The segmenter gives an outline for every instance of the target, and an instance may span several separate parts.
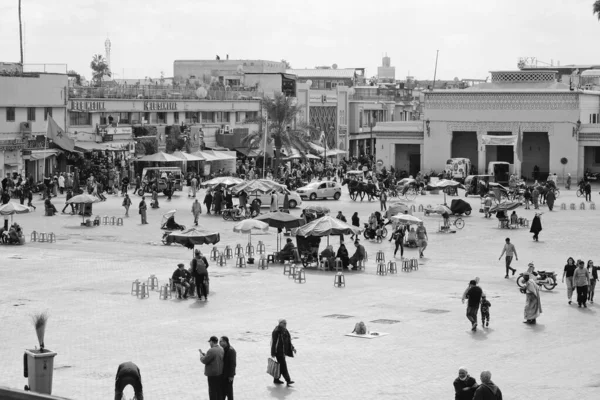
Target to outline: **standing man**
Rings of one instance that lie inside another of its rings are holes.
[[[387,209],[387,204],[386,206],[387,198],[387,192],[385,188],[384,187],[381,191],[380,196],[380,211],[386,211]]]
[[[270,210],[271,212],[275,212],[278,211],[278,196],[276,192],[274,190],[271,195],[271,199]]]
[[[148,224],[146,219],[147,205],[145,201],[145,196],[142,196],[142,198],[139,204],[139,213],[141,216],[141,224]]]
[[[207,210],[207,214],[210,215],[211,208],[213,201],[213,196],[211,191],[210,189],[206,191],[205,197],[203,202],[205,205]]]
[[[291,380],[287,366],[286,357],[294,357],[296,350],[292,344],[291,337],[287,328],[287,321],[284,319],[280,319],[277,327],[272,331],[271,352],[271,357],[276,358],[278,363],[280,364],[280,372],[286,381],[288,386],[292,385],[295,382]],[[281,380],[275,378],[274,383],[277,384],[284,384]]]
[[[208,280],[208,274],[207,270],[208,266],[208,262],[206,258],[201,253],[200,249],[195,249],[195,256],[190,263],[191,265],[192,272],[194,275],[197,293],[198,299],[200,301],[203,295],[207,301],[207,294],[208,296],[205,280]]]
[[[587,303],[587,297],[588,289],[590,282],[589,271],[585,268],[583,259],[578,259],[577,265],[579,266],[574,270],[573,279],[573,285],[576,289],[577,295],[577,300],[579,308],[583,307],[587,308],[586,301]]]
[[[549,211],[552,211],[556,197],[554,192],[554,188],[549,188],[546,194],[546,201]]]
[[[220,340],[220,345],[224,351],[224,363],[222,379],[223,387],[222,391],[223,399],[232,400],[234,399],[233,392],[233,383],[235,375],[236,369],[236,358],[237,358],[235,349],[230,345],[229,340],[227,336],[222,336]]]
[[[143,390],[140,371],[137,365],[132,362],[125,362],[120,364],[116,375],[115,390],[115,400],[122,400],[123,395],[123,391],[126,386],[130,385],[134,388],[135,398],[138,400],[143,400]]]
[[[572,302],[572,296],[574,288],[573,281],[573,277],[576,267],[575,261],[571,256],[567,260],[567,264],[565,265],[562,280],[563,284],[565,281],[565,276],[567,280],[566,284],[567,288],[568,304],[570,305]]]
[[[395,245],[394,258],[396,255],[399,247],[401,250],[401,260],[403,257],[404,250],[404,246],[403,244],[406,231],[404,225],[400,224],[392,236],[395,240]]]
[[[420,258],[424,258],[424,251],[427,247],[428,241],[428,237],[426,229],[422,221],[418,226],[416,230],[417,239],[417,243],[419,250]]]
[[[128,187],[130,182],[129,177],[125,175],[122,180],[121,182],[122,190],[122,196],[124,196],[126,195],[128,191]]]
[[[197,190],[198,181],[195,174],[191,180],[191,185],[192,197],[195,198],[196,198],[196,194]]]
[[[524,310],[524,315],[525,319],[524,323],[531,324],[536,324],[536,320],[538,316],[542,313],[542,309],[540,299],[539,291],[537,283],[530,280],[530,275],[527,271],[523,276],[525,281],[525,286],[519,290],[526,295],[526,304]]]
[[[502,393],[500,389],[491,381],[491,371],[483,371],[480,376],[481,384],[477,388],[474,395],[473,400],[502,400]]]
[[[477,329],[477,315],[482,295],[482,290],[474,279],[469,282],[469,288],[462,299],[463,305],[466,298],[468,300],[466,313],[467,319],[471,322],[472,326],[472,330],[474,333]]]
[[[222,385],[223,364],[224,354],[224,350],[219,346],[217,337],[212,336],[209,340],[210,348],[205,354],[201,349],[199,349],[200,355],[200,361],[205,365],[205,369],[204,373],[207,378],[208,383],[209,397],[210,400],[223,400]]]
[[[476,389],[478,385],[475,379],[469,375],[467,369],[464,367],[460,367],[458,373],[458,377],[454,380],[453,385],[455,389],[455,400],[472,400]]]
[[[193,203],[191,211],[192,211],[194,218],[194,223],[197,227],[198,223],[198,219],[201,214],[201,205],[198,201],[198,199],[195,199],[194,203]]]
[[[65,186],[65,182],[64,173],[60,173],[58,180],[59,189],[61,196],[64,192]]]
[[[505,244],[503,250],[499,259],[500,260],[505,253],[506,255],[505,261],[506,273],[505,278],[508,279],[509,277],[509,270],[511,270],[513,276],[517,270],[510,266],[512,261],[513,255],[518,262],[518,258],[515,246],[510,242],[510,238],[505,238]]]

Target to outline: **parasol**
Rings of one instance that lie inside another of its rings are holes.
[[[390,205],[386,211],[386,215],[385,213],[386,218],[390,218],[390,216],[396,215],[401,213],[405,214],[405,210],[408,214],[412,214],[412,212],[409,206],[401,202],[391,203]]]
[[[452,212],[446,205],[436,205],[438,206],[430,207],[425,207],[426,213],[436,213],[442,215],[440,214],[448,213],[449,215],[453,213]]]
[[[310,205],[304,208],[305,211],[311,211],[317,214],[329,214],[330,210],[329,208],[323,206],[317,205]]]
[[[160,163],[171,162],[181,162],[184,160],[182,159],[174,156],[163,152],[153,154],[144,156],[134,161],[156,162]]]
[[[268,230],[269,226],[268,224],[262,221],[257,220],[253,219],[247,219],[240,222],[234,226],[233,231],[237,233],[245,233],[249,234],[249,244],[253,243],[252,242],[252,231],[257,230],[265,232]]]
[[[220,237],[219,233],[213,232],[208,232],[204,230],[197,228],[192,228],[182,232],[170,233],[166,238],[166,244],[169,245],[173,243],[177,243],[191,249],[196,245],[207,244],[215,244],[220,241]]]
[[[286,228],[290,229],[302,226],[302,219],[294,216],[290,214],[278,211],[276,212],[271,212],[259,215],[253,219],[267,223],[271,227],[282,229]]]
[[[242,191],[244,191],[249,194],[259,192],[266,193],[270,192],[274,190],[282,190],[287,189],[287,187],[272,180],[266,179],[254,179],[256,180],[246,181],[237,185],[232,188],[232,193],[236,194]]]
[[[242,179],[228,176],[224,177],[217,177],[202,183],[201,186],[205,186],[212,187],[220,185],[227,187],[238,185],[245,182]]]
[[[68,200],[65,202],[68,204],[90,204],[98,202],[100,200],[97,197],[89,194],[81,194],[72,197]],[[82,220],[85,221],[85,212],[82,212]]]
[[[461,185],[459,182],[453,180],[443,179],[432,185],[432,186],[439,189],[445,189],[449,187],[457,187]],[[446,193],[444,190],[444,205],[446,205]]]
[[[392,220],[397,220],[395,221],[411,224],[424,222],[422,220],[409,214],[399,214],[391,217]]]
[[[516,209],[522,205],[520,202],[505,202],[497,204],[490,208],[490,213],[500,211],[511,211]]]
[[[0,206],[0,215],[6,216],[10,215],[11,217],[11,225],[13,221],[13,215],[16,214],[22,214],[31,212],[31,209],[28,207],[17,203],[11,202],[6,203]]]
[[[351,235],[359,235],[360,231],[358,227],[352,226],[336,218],[329,216],[324,216],[309,223],[301,227],[292,230],[292,235],[308,237],[309,236],[319,236],[342,235],[346,234]]]

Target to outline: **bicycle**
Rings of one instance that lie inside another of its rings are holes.
[[[448,227],[449,229],[450,225],[454,225],[456,228],[461,229],[465,226],[465,223],[463,219],[459,216],[450,216],[448,219]],[[454,218],[454,220],[450,222],[450,218]],[[444,222],[444,226],[446,226],[445,224],[445,220]]]

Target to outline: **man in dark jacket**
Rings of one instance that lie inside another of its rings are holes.
[[[289,374],[286,361],[286,356],[293,358],[296,351],[291,341],[291,337],[287,328],[287,321],[284,319],[280,319],[277,327],[272,331],[271,352],[271,357],[276,358],[280,366],[280,371],[286,381],[288,386],[294,383]],[[280,379],[274,379],[274,384],[284,384]]]
[[[476,390],[474,395],[473,400],[502,400],[502,393],[500,389],[491,381],[491,371],[483,371],[480,376],[481,380],[481,384],[479,386]]]
[[[200,301],[203,295],[207,301],[208,291],[204,280],[208,280],[208,274],[207,269],[209,265],[207,259],[201,253],[200,249],[195,249],[195,255],[190,264],[192,272],[194,276],[196,287],[198,299]]]
[[[205,205],[207,209],[207,214],[210,214],[211,208],[213,201],[213,194],[212,196],[210,189],[206,194],[203,202]]]
[[[477,328],[477,315],[482,295],[482,289],[478,286],[476,280],[471,280],[469,284],[469,288],[464,295],[463,302],[464,304],[465,299],[468,299],[466,314],[467,318],[472,324],[472,331],[476,332]]]
[[[143,400],[143,391],[140,371],[136,364],[132,362],[125,362],[120,364],[116,375],[115,390],[115,400],[121,400],[123,396],[123,390],[127,385],[131,385],[134,389],[135,396],[137,400]]]
[[[172,276],[172,280],[175,285],[177,291],[177,295],[178,299],[187,299],[190,286],[188,280],[189,282],[189,272],[183,267],[185,267],[183,263],[179,263],[177,268],[174,272]],[[182,288],[183,290],[183,296],[182,293]]]
[[[477,387],[477,383],[475,379],[469,375],[467,370],[464,366],[459,369],[458,377],[454,380],[453,385],[455,389],[455,400],[472,400]]]
[[[213,336],[209,339],[210,347],[206,354],[199,348],[200,356],[200,360],[205,366],[205,371],[204,373],[207,378],[208,383],[209,395],[209,400],[222,400],[222,384],[223,362],[224,353],[222,348],[218,345],[218,337]]]
[[[222,392],[223,396],[223,400],[227,399],[232,400],[234,399],[233,392],[233,383],[235,375],[236,369],[236,352],[234,348],[230,346],[229,340],[227,336],[222,336],[220,340],[220,345],[224,351],[223,376],[223,388]]]

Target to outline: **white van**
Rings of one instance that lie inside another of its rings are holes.
[[[514,165],[507,162],[489,162],[487,171],[489,175],[494,176],[497,183],[499,183],[503,185],[507,185],[509,181],[510,175],[514,173]]]

